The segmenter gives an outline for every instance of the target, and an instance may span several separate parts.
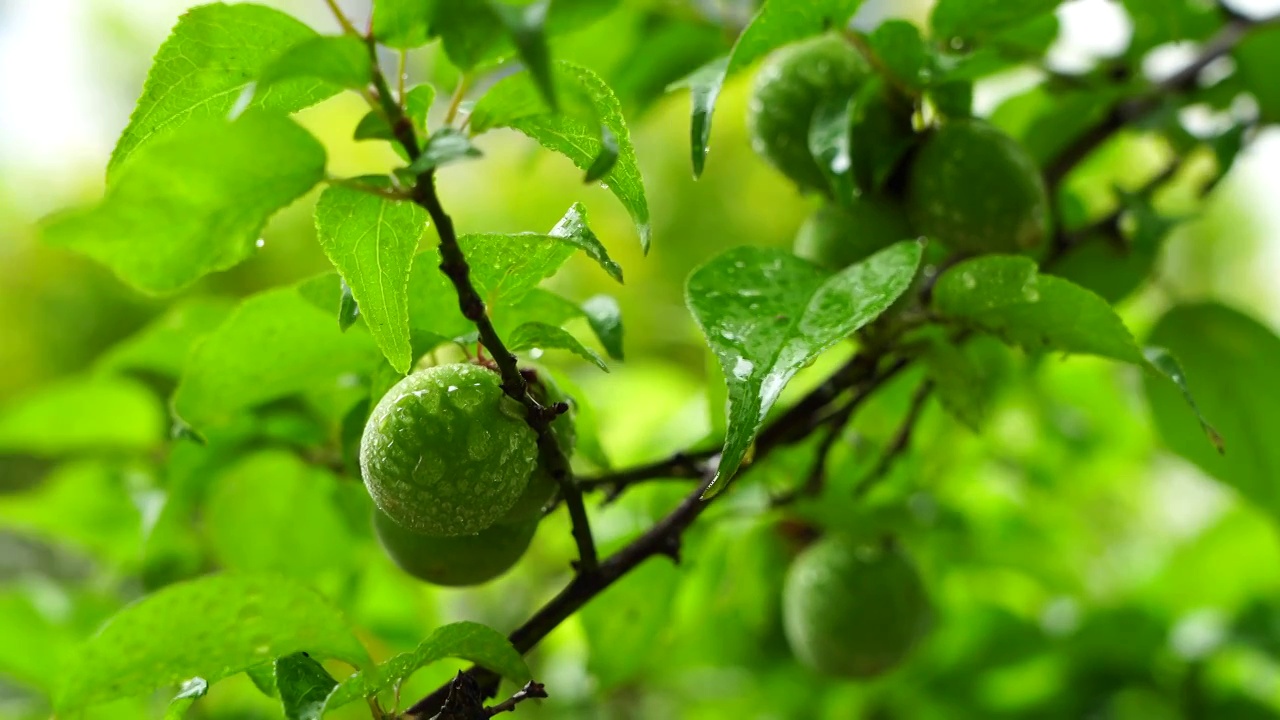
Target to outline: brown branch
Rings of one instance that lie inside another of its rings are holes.
[[[598,594],[646,560],[657,555],[667,556],[678,562],[683,533],[720,495],[704,501],[702,495],[715,476],[716,464],[708,462],[696,488],[686,495],[677,507],[634,541],[602,561],[595,572],[576,574],[566,587],[508,637],[518,652],[526,653],[558,626]],[[757,462],[778,448],[799,439],[789,430],[792,425],[808,428],[805,434],[821,423],[819,417],[826,405],[844,389],[857,386],[857,396],[850,402],[858,404],[907,366],[907,361],[898,361],[880,370],[875,357],[860,357],[847,365],[781,416],[762,433],[756,444]],[[444,686],[422,699],[406,712],[413,718],[429,718],[438,711],[447,696],[449,686]],[[489,693],[496,689],[499,678],[492,672],[477,666],[467,670]],[[833,389],[830,384],[838,378],[845,381],[841,389]]]
[[[568,460],[551,430],[551,422],[566,408],[542,405],[530,394],[527,382],[519,369],[516,356],[508,350],[489,318],[485,304],[470,278],[470,268],[460,245],[452,219],[443,208],[436,189],[434,169],[428,169],[417,176],[410,198],[427,211],[439,235],[440,269],[454,286],[462,315],[476,326],[482,344],[486,347],[502,378],[502,388],[507,395],[521,403],[526,408],[526,421],[535,432],[540,456],[548,471],[557,482],[570,514],[572,530],[579,556],[576,567],[579,572],[592,572],[599,562],[581,492],[574,482]],[[413,163],[419,156],[421,151],[412,122],[394,98],[377,61],[375,44],[371,39],[368,44],[374,70],[373,79],[378,101],[397,140]]]
[[[1200,73],[1210,64],[1231,52],[1253,27],[1276,23],[1280,17],[1253,20],[1233,15],[1214,37],[1209,40],[1196,58],[1182,69],[1156,84],[1145,94],[1117,104],[1100,123],[1072,142],[1045,170],[1045,181],[1053,193],[1074,168],[1126,126],[1149,115],[1158,109],[1166,95],[1184,93],[1195,88]]]
[[[543,699],[548,697],[543,684],[531,681],[524,685],[522,689],[503,702],[485,709],[485,713],[490,717],[505,712],[513,712],[518,704],[526,700],[536,698]]]

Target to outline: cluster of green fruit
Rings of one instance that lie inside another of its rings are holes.
[[[524,420],[525,408],[504,394],[498,373],[487,367],[466,362],[429,367],[409,375],[388,391],[372,412],[361,439],[360,458],[362,477],[375,505],[374,528],[389,556],[405,571],[427,582],[447,586],[476,585],[497,577],[514,565],[529,547],[547,503],[556,491],[555,481],[539,460],[536,435]],[[573,419],[567,412],[552,422],[552,431],[566,453],[574,444]],[[565,398],[549,379],[534,373],[533,395],[545,404],[559,402]]]
[[[1042,247],[1049,232],[1049,203],[1043,180],[1034,163],[1019,144],[985,121],[969,118],[945,119],[920,130],[916,102],[896,94],[891,85],[881,81],[859,51],[840,34],[827,34],[783,48],[768,59],[757,75],[749,110],[749,126],[755,151],[805,191],[824,194],[827,202],[809,218],[795,239],[795,253],[829,270],[839,270],[895,242],[922,235],[964,254],[1033,252]],[[810,141],[820,108],[837,107],[854,103],[848,135],[851,157],[842,171],[851,175],[851,183],[832,182],[837,174],[814,158]],[[893,159],[888,167],[874,167],[886,157]]]

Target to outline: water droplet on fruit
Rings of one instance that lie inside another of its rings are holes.
[[[258,238],[255,243],[256,248],[263,248],[265,245],[265,238]]]
[[[1022,288],[1022,295],[1027,302],[1034,303],[1040,299],[1040,294],[1037,287],[1033,283],[1029,283]]]
[[[975,277],[970,273],[967,272],[962,274],[961,280],[965,288],[972,290],[972,289],[976,288],[977,282]]]

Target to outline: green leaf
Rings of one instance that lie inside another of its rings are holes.
[[[311,189],[324,176],[325,152],[320,143],[291,119],[263,112],[251,112],[233,122],[213,120],[192,123],[139,150],[117,174],[100,204],[60,214],[46,221],[43,234],[48,242],[73,248],[112,268],[123,280],[149,293],[174,292],[208,273],[232,267],[251,255],[267,218]]]
[[[318,720],[323,714],[326,700],[338,683],[324,668],[306,652],[297,652],[278,658],[275,662],[275,673],[277,688],[285,716],[289,720]]]
[[[1273,441],[1280,428],[1280,407],[1274,400],[1280,396],[1280,339],[1270,328],[1235,310],[1216,303],[1175,306],[1161,318],[1146,341],[1177,358],[1180,368],[1170,367],[1167,373],[1174,382],[1148,374],[1143,383],[1156,426],[1166,446],[1211,476],[1236,489],[1246,498],[1272,514],[1280,514],[1280,488],[1275,481],[1280,475],[1280,446]],[[1203,417],[1211,419],[1221,439],[1226,451],[1220,452],[1206,438]],[[1184,393],[1192,394],[1201,416],[1186,412]],[[1152,360],[1157,366],[1166,365],[1157,349]]]
[[[917,26],[909,21],[898,19],[889,19],[880,24],[868,37],[868,42],[875,56],[895,81],[913,90],[919,91],[929,84],[932,70],[932,59]]]
[[[451,62],[465,74],[483,61],[497,56],[501,49],[500,45],[506,36],[506,29],[493,4],[487,0],[448,0],[435,3],[431,26],[431,33],[440,37],[445,52]]]
[[[247,298],[235,312],[194,351],[173,398],[173,408],[187,423],[196,429],[229,422],[237,413],[265,402],[308,390],[337,387],[343,376],[367,370],[373,362],[373,345],[366,333],[342,333],[333,320],[333,311],[324,312],[303,298],[295,288],[283,287]]]
[[[88,452],[138,452],[157,446],[165,436],[165,417],[160,403],[143,385],[131,380],[107,377],[82,377],[65,379],[17,399],[0,410],[0,453],[18,453],[49,457]]]
[[[232,310],[233,304],[229,299],[210,297],[195,297],[181,301],[167,310],[163,315],[141,330],[112,347],[96,360],[96,367],[103,371],[119,372],[129,370],[142,371],[176,379],[182,372],[195,344],[225,320]]]
[[[529,681],[531,677],[527,666],[521,656],[503,635],[483,625],[471,622],[459,622],[437,628],[414,650],[391,658],[371,671],[358,673],[340,683],[328,700],[324,710],[329,711],[358,699],[373,696],[398,684],[412,675],[417,669],[448,657],[464,659],[485,667],[518,685]]]
[[[567,350],[591,362],[604,371],[608,373],[608,366],[596,352],[585,346],[574,336],[561,328],[541,322],[528,322],[516,328],[507,339],[508,349],[514,352],[530,349],[562,349]]]
[[[481,157],[481,152],[470,141],[465,133],[451,128],[442,128],[431,135],[423,147],[418,157],[398,174],[412,178],[435,168],[470,158]]]
[[[945,316],[972,324],[1030,351],[1050,350],[1097,355],[1145,366],[1145,360],[1127,328],[1106,301],[1091,292],[1062,279],[1039,273],[1033,260],[1021,256],[989,255],[959,263],[941,276],[934,289],[933,304]]]
[[[184,14],[157,53],[137,105],[114,150],[108,166],[108,179],[111,183],[132,152],[191,121],[225,118],[235,106],[245,88],[259,77],[266,66],[291,47],[319,36],[310,28],[284,12],[253,3],[229,4],[216,3],[195,7]],[[255,96],[252,105],[287,113],[299,110],[333,95],[338,89],[308,78],[281,83]]]
[[[499,2],[492,3],[508,34],[522,62],[532,77],[548,107],[554,110],[558,107],[554,80],[552,76],[551,59],[544,30],[551,0],[538,0],[522,6],[514,6]]]
[[[814,111],[807,139],[810,152],[817,161],[839,198],[856,197],[852,174],[851,129],[857,98],[832,97],[820,102]]]
[[[623,340],[623,327],[621,310],[616,299],[608,295],[601,294],[590,298],[582,304],[581,309],[594,333],[610,357],[620,361],[624,359]]]
[[[304,650],[316,656],[339,659],[357,666],[367,666],[370,659],[339,611],[318,593],[285,579],[266,576],[213,575],[171,585],[121,610],[96,634],[80,647],[68,664],[57,706],[60,712],[136,695],[198,675],[211,683],[275,657]]]
[[[305,580],[316,578],[326,571],[350,569],[355,561],[355,544],[338,503],[339,489],[337,480],[325,470],[312,467],[286,451],[271,450],[249,455],[218,475],[212,484],[202,512],[204,532],[219,567],[234,571],[279,573]]]
[[[733,249],[713,259],[693,272],[686,286],[686,302],[719,361],[728,387],[728,430],[716,478],[708,493],[719,492],[737,471],[766,416],[789,379],[807,363],[884,312],[910,286],[922,254],[921,244],[911,241],[896,244],[832,276],[825,276],[814,266],[782,250],[748,247]]]
[[[300,78],[307,78],[349,89],[359,89],[367,87],[372,81],[372,62],[368,47],[361,38],[348,35],[315,37],[297,44],[287,50],[264,69],[259,80],[259,90],[271,87],[282,81]]]
[[[605,177],[617,163],[620,151],[617,139],[612,133],[607,126],[602,125],[600,129],[601,149],[586,171],[584,178],[584,183],[590,183],[598,181]]]
[[[1008,2],[1004,0],[939,0],[932,10],[930,24],[934,37],[946,42],[971,42],[983,40],[1004,30],[1017,26],[1053,12],[1061,0],[1023,0],[1019,2]]]
[[[709,147],[711,124],[715,103],[725,79],[778,47],[822,32],[831,28],[843,28],[861,5],[863,0],[810,0],[799,4],[792,0],[767,0],[739,36],[727,58],[712,61],[673,86],[691,88],[693,102],[692,159],[695,177],[700,176]]]
[[[990,413],[990,406],[995,390],[991,375],[992,368],[982,362],[966,347],[959,346],[940,335],[928,340],[921,357],[929,377],[932,381],[939,401],[949,413],[974,432],[981,432]]]
[[[203,678],[195,677],[183,682],[178,692],[166,708],[164,715],[164,720],[179,720],[185,717],[188,710],[198,699],[204,697],[208,690],[208,684]]]
[[[425,133],[427,116],[435,96],[435,88],[427,83],[413,87],[406,92],[404,98],[405,112],[419,133]],[[353,134],[353,139],[358,141],[375,139],[395,142],[396,137],[381,109],[374,109],[366,113],[359,122]]]
[[[415,251],[428,223],[427,212],[412,202],[395,200],[343,186],[331,186],[322,193],[314,212],[318,238],[325,253],[343,277],[374,340],[393,367],[401,373],[407,372],[413,361],[409,331],[408,282]]]
[[[378,42],[388,47],[404,50],[419,47],[428,41],[428,24],[434,10],[435,0],[373,0],[373,33]]]
[[[528,73],[521,73],[501,80],[477,103],[471,116],[472,132],[478,134],[498,127],[510,127],[528,136],[547,149],[563,154],[584,170],[591,169],[606,148],[598,126],[573,115],[551,112],[539,96]],[[635,151],[617,98],[602,79],[586,68],[560,60],[552,68],[557,87],[583,96],[590,104],[594,116],[612,135],[618,146],[618,157],[602,180],[628,211],[639,232],[642,247],[647,251],[650,237],[649,209]]]
[[[1225,442],[1222,436],[1207,420],[1196,401],[1187,382],[1185,373],[1177,359],[1165,348],[1151,346],[1144,349],[1144,354],[1153,369],[1170,381],[1178,388],[1186,404],[1196,416],[1203,432],[1220,454],[1225,453]]]
[[[584,249],[612,275],[621,272],[608,256],[588,226],[584,209],[576,202],[548,234],[523,233],[515,234],[470,234],[459,237],[459,245],[470,265],[472,281],[491,312],[499,319],[514,314],[504,308],[518,307],[542,280],[551,277],[576,249]],[[426,257],[419,257],[410,275],[409,288],[410,326],[416,348],[425,343],[452,339],[473,331],[475,327],[460,314],[455,288],[439,269],[439,254],[430,250]]]

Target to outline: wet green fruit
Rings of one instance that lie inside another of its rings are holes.
[[[814,212],[801,227],[795,239],[794,253],[828,270],[839,270],[862,260],[892,244],[915,236],[901,207],[889,199],[876,196],[864,196],[844,205],[826,204]]]
[[[399,524],[383,513],[375,510],[373,525],[378,538],[390,558],[404,571],[429,583],[445,586],[465,586],[481,584],[497,577],[512,567],[523,555],[529,546],[538,526],[538,518],[517,523],[495,525],[476,534],[456,537],[438,537],[417,533]]]
[[[828,34],[785,47],[770,57],[757,73],[749,106],[748,123],[753,149],[772,165],[796,182],[801,189],[828,192],[827,176],[811,154],[808,143],[809,132],[814,114],[821,103],[830,99],[846,99],[852,96],[870,75],[870,69],[854,47],[838,34]]]
[[[994,127],[980,120],[954,120],[938,128],[924,142],[911,164],[906,203],[908,216],[917,232],[939,240],[954,249],[972,253],[1013,253],[1034,251],[1043,245],[1049,233],[1049,202],[1041,174],[1032,160],[1018,143]]]
[[[785,634],[794,653],[805,664],[828,675],[853,678],[870,677],[884,672],[901,663],[927,631],[931,621],[930,607],[921,580],[909,560],[900,551],[882,544],[868,544],[845,537],[826,537],[803,551],[790,566],[784,585],[783,606]]]
[[[448,364],[414,372],[389,390],[372,412],[361,439],[360,462],[364,482],[378,508],[396,522],[414,531],[437,536],[471,535],[494,525],[512,508],[524,492],[537,464],[536,434],[525,423],[523,406],[503,394],[497,373],[471,364]]]

